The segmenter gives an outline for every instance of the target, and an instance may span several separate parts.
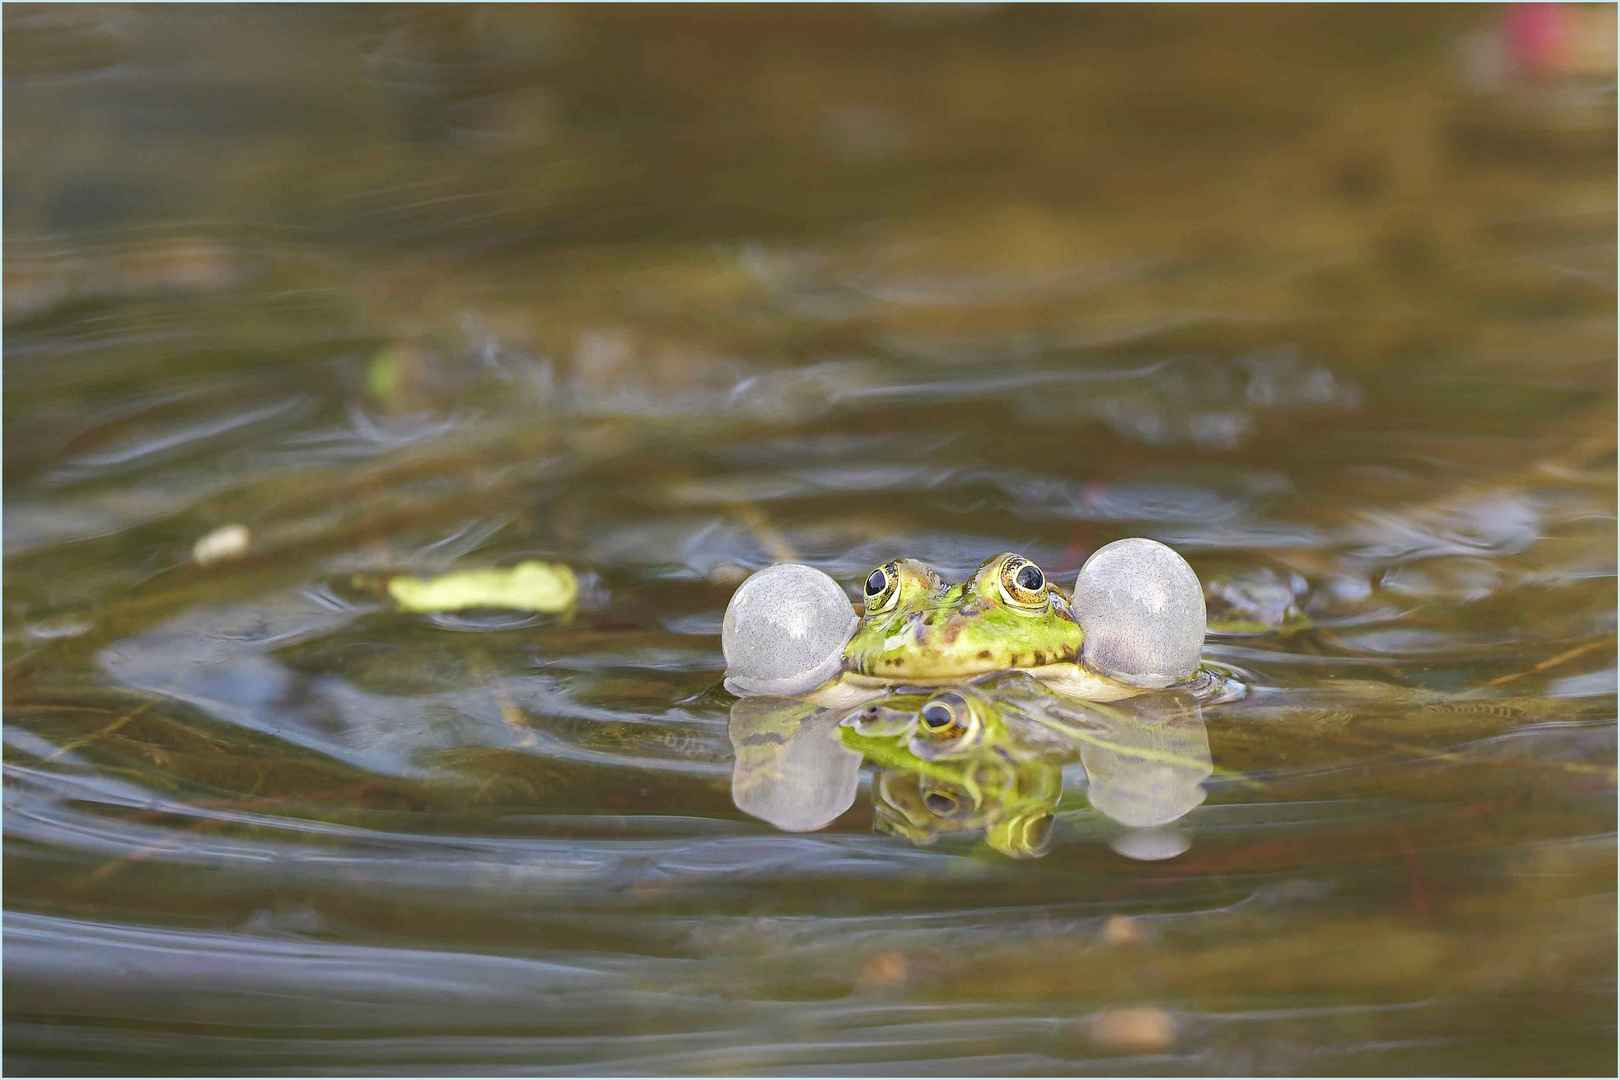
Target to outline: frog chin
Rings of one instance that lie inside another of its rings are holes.
[[[956,674],[937,674],[923,676],[901,673],[888,676],[874,676],[847,672],[843,681],[852,685],[865,688],[880,688],[900,686],[927,688],[960,684],[1003,669],[990,669],[981,671],[969,671]]]
[[[1060,661],[1034,667],[985,666],[979,667],[965,666],[957,670],[942,672],[936,669],[925,675],[900,672],[880,676],[850,672],[845,674],[843,681],[851,685],[866,688],[880,688],[900,685],[924,688],[957,685],[1012,671],[1026,672],[1058,689],[1085,696],[1091,693],[1104,695],[1089,700],[1108,701],[1137,694],[1142,691],[1088,671],[1073,661]]]

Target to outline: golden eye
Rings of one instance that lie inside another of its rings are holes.
[[[1043,814],[1022,823],[1017,840],[1020,849],[1031,854],[1043,853],[1051,841],[1054,818],[1051,814]]]
[[[930,732],[944,732],[957,725],[957,719],[952,709],[945,703],[936,701],[928,704],[921,712],[921,718],[924,725]]]
[[[924,732],[931,738],[940,740],[957,738],[966,730],[971,719],[966,700],[958,693],[947,691],[935,695],[920,710],[919,717]]]
[[[876,569],[869,575],[864,587],[865,607],[868,614],[876,614],[887,610],[893,606],[897,600],[898,575],[896,563],[890,563]]]
[[[980,728],[980,721],[961,694],[947,691],[938,694],[927,702],[918,713],[918,728],[911,745],[914,752],[927,759],[960,751],[976,742]]]
[[[1045,607],[1048,602],[1045,576],[1036,564],[1020,556],[1014,555],[1005,560],[999,571],[998,582],[1002,597],[1007,603],[1021,608],[1032,609]]]
[[[936,818],[951,820],[961,820],[972,816],[979,808],[979,800],[972,792],[950,784],[925,782],[918,787],[923,807]]]
[[[955,785],[925,783],[919,785],[919,793],[924,808],[936,818],[951,820],[961,820],[972,816],[979,808],[979,801],[973,793]]]

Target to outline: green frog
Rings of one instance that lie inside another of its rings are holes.
[[[1197,676],[1206,620],[1202,591],[1196,575],[1179,555],[1158,542],[1137,538],[1103,546],[1082,567],[1073,598],[1026,557],[1007,551],[987,559],[962,583],[950,583],[921,561],[901,557],[876,568],[865,578],[860,613],[854,615],[840,586],[820,570],[800,564],[779,564],[756,573],[739,587],[727,609],[721,635],[730,687],[735,693],[803,696],[832,707],[855,704],[887,689],[945,686],[1008,671],[1025,671],[1056,691],[1084,700],[1106,702],[1185,682]]]
[[[921,685],[948,682],[1000,670],[1037,669],[1078,659],[1083,635],[1065,595],[1034,562],[1013,553],[1003,553],[986,560],[964,584],[948,584],[930,567],[914,559],[897,559],[872,571],[864,585],[864,611],[860,625],[844,649],[845,669],[853,681]]]
[[[1003,671],[1024,671],[1059,690],[1087,700],[1108,701],[1130,696],[1141,691],[1082,666],[1080,659],[1084,635],[1066,594],[1033,561],[1007,551],[985,560],[963,584],[946,583],[934,569],[914,559],[897,559],[873,570],[864,583],[864,608],[857,629],[843,650],[842,687],[848,690],[944,686]]]

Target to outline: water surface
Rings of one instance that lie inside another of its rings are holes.
[[[1489,9],[888,8],[779,10],[7,6],[5,14],[5,1068],[20,1073],[901,1073],[905,1074],[1608,1073],[1615,1067],[1615,128],[1612,9],[1569,9],[1565,54],[1525,55],[1509,14]],[[735,700],[721,688],[720,613],[745,573],[786,557],[814,563],[854,592],[873,566],[904,554],[960,575],[997,550],[1018,549],[1068,584],[1090,550],[1138,534],[1184,552],[1228,625],[1205,648],[1227,685],[1174,740],[1204,768],[1153,774],[1129,748],[1067,760],[1044,855],[1012,859],[969,827],[918,843],[875,827],[877,770],[857,766],[852,804],[772,808],[781,830],[734,802]],[[566,561],[582,579],[571,613],[403,614],[384,598],[380,578],[533,559]],[[192,544],[232,522],[252,530],[248,555],[198,566]]]

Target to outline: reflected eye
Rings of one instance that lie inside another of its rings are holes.
[[[972,816],[979,808],[978,800],[969,791],[950,785],[924,784],[919,790],[923,807],[936,818],[950,820],[961,820]]]
[[[1042,813],[1032,817],[1019,816],[993,826],[987,838],[992,846],[1003,853],[1016,858],[1029,858],[1040,857],[1046,853],[1051,843],[1054,819],[1050,813]]]
[[[914,751],[924,758],[932,758],[961,751],[976,742],[980,726],[979,719],[960,694],[947,691],[939,694],[926,703],[918,713],[918,725],[916,735],[911,744]]]
[[[1023,824],[1020,840],[1020,847],[1025,851],[1032,853],[1041,853],[1050,844],[1054,819],[1051,814],[1044,814]]]
[[[1044,574],[1037,565],[1022,557],[1014,555],[1008,558],[1002,565],[999,575],[999,583],[1002,596],[1011,605],[1029,609],[1046,607],[1048,600]]]
[[[869,575],[864,588],[865,606],[868,613],[879,613],[893,606],[897,598],[898,573],[895,564],[891,563],[876,569]]]

